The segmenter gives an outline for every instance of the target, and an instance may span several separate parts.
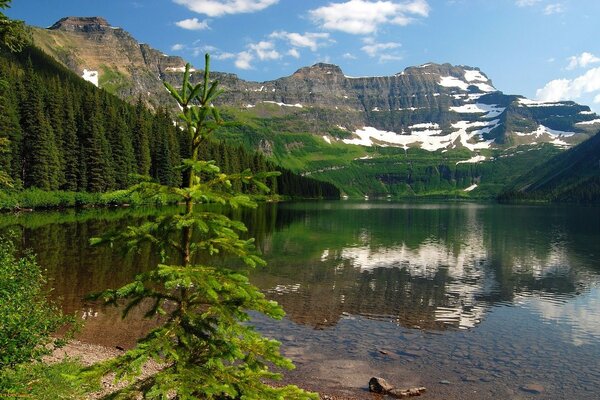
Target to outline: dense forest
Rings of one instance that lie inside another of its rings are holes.
[[[529,172],[515,180],[498,198],[501,202],[530,201],[569,202],[578,203],[600,203],[600,132],[595,136],[567,151],[557,155],[546,162],[534,168]]]
[[[16,54],[5,51],[0,52],[0,78],[3,82],[0,91],[0,138],[4,143],[0,158],[0,169],[8,173],[16,189],[37,188],[50,191],[58,190],[88,192],[103,192],[125,188],[132,184],[136,175],[148,175],[162,184],[178,186],[181,182],[181,173],[177,168],[181,163],[181,159],[190,156],[179,150],[187,148],[184,135],[179,135],[174,116],[166,109],[159,109],[153,112],[146,108],[142,99],[131,105],[79,78],[34,46]],[[270,170],[280,170],[281,175],[267,183],[275,193],[296,197],[314,198],[319,197],[339,197],[339,190],[333,185],[297,175],[274,165],[258,153],[217,142],[206,142],[201,153],[204,159],[214,159],[225,173],[238,172],[248,168],[257,173]]]

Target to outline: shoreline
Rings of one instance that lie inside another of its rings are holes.
[[[66,358],[80,361],[83,365],[88,366],[122,354],[126,350],[122,350],[101,345],[88,343],[77,340],[71,340],[64,346],[54,350],[51,354],[44,357],[42,362],[49,364],[56,363],[62,361]],[[282,381],[274,383],[294,384],[306,390],[317,392],[322,400],[360,400],[360,398],[344,394],[342,390],[329,390],[326,392],[321,391],[304,383],[288,379],[284,376]],[[87,398],[91,400],[99,399],[113,392],[123,386],[113,382],[111,377],[105,377],[102,382],[103,390],[99,392],[92,393]],[[156,362],[150,362],[143,367],[141,378],[147,377],[158,371],[160,367]],[[381,397],[376,395],[370,396],[375,399]]]

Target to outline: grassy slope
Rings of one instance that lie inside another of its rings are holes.
[[[509,188],[509,192],[513,192],[513,196],[528,198],[534,198],[554,200],[589,201],[600,201],[600,188],[597,187],[600,182],[600,132],[595,136],[575,147],[554,157],[548,161],[539,165],[517,179]]]
[[[315,128],[309,111],[264,104],[248,110],[228,108],[224,112],[229,122],[217,134],[222,138],[254,149],[261,148],[273,161],[293,171],[307,174],[315,178],[335,184],[348,195],[357,197],[367,194],[379,196],[426,196],[491,198],[496,196],[507,184],[533,167],[559,153],[558,149],[551,145],[513,147],[506,150],[482,150],[479,154],[495,160],[476,164],[456,162],[470,159],[474,154],[464,148],[452,149],[445,152],[431,152],[415,148],[404,149],[385,147],[365,147],[345,144],[340,141],[326,142],[321,135],[337,138],[349,137],[350,133],[324,124]],[[470,192],[463,191],[474,183],[478,184],[478,188]]]

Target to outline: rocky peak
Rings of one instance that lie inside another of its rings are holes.
[[[324,63],[318,63],[311,66],[301,68],[294,73],[291,77],[303,79],[343,78],[344,75],[340,67],[336,65]]]
[[[103,31],[111,27],[107,20],[101,17],[75,17],[71,16],[60,19],[48,29],[54,30],[58,30],[74,32],[86,32]]]
[[[492,92],[496,90],[492,82],[479,68],[461,65],[455,66],[448,63],[442,64],[429,63],[418,66],[409,67],[395,76],[408,76],[413,78],[426,79],[433,79],[441,86],[459,89],[465,91],[471,88],[476,91],[488,92]]]

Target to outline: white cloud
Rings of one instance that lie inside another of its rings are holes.
[[[536,94],[537,100],[546,101],[574,100],[584,95],[596,92],[600,92],[600,67],[589,70],[584,74],[572,79],[557,79],[549,82],[542,88],[537,90]],[[595,97],[598,98],[599,94]]]
[[[565,9],[563,5],[559,3],[555,3],[557,4],[551,4],[547,5],[544,9],[544,13],[545,15],[549,15],[561,13],[565,11]]]
[[[177,4],[183,5],[190,10],[200,14],[204,14],[213,17],[217,17],[228,14],[249,13],[259,11],[278,3],[279,0],[172,0]]]
[[[346,53],[341,56],[345,59],[349,59],[354,60],[358,58],[354,55],[350,53]]]
[[[208,23],[206,20],[202,21],[200,21],[196,18],[189,18],[191,19],[187,19],[176,22],[175,24],[180,27],[184,29],[191,30],[204,30],[209,28]]]
[[[285,40],[289,42],[289,44],[295,47],[303,47],[310,48],[311,51],[316,51],[320,47],[324,45],[324,40],[329,40],[330,36],[329,33],[318,33],[306,32],[303,34],[292,32],[280,31],[276,31],[271,33],[269,37],[272,38]]]
[[[414,22],[414,17],[426,17],[429,15],[430,7],[426,0],[413,0],[401,3],[392,1],[351,0],[343,3],[330,3],[329,5],[310,10],[309,13],[313,20],[326,30],[336,30],[352,34],[371,34],[377,31],[379,27],[385,24],[390,24],[404,26]]]
[[[248,48],[253,51],[257,55],[260,60],[275,60],[281,58],[281,54],[274,48],[274,43],[267,41],[262,41],[248,45]]]
[[[287,55],[291,56],[298,59],[300,58],[300,54],[298,50],[295,48],[291,48],[287,53]]]
[[[184,49],[186,47],[182,44],[177,43],[177,44],[172,45],[171,48],[172,51],[180,51]]]
[[[379,62],[384,63],[382,62],[393,61],[402,60],[403,58],[402,56],[394,54],[383,54],[379,56]]]
[[[235,62],[235,66],[240,69],[247,70],[252,69],[252,67],[251,63],[254,59],[254,55],[250,52],[248,51],[244,51],[239,53],[238,52]]]
[[[236,54],[227,52],[222,52],[224,53],[218,53],[213,56],[214,59],[220,60],[224,60],[231,59],[236,57]]]
[[[542,0],[516,0],[515,4],[519,7],[525,7],[532,6],[540,2]]]
[[[569,63],[566,69],[568,70],[572,70],[578,67],[585,68],[591,64],[600,63],[600,58],[588,52],[582,52],[579,56],[575,56],[569,57]]]
[[[593,102],[596,103],[600,103],[600,94],[599,94],[595,96]]]
[[[362,41],[366,44],[361,48],[369,57],[378,57],[380,62],[382,62],[394,60],[398,60],[402,58],[401,56],[395,53],[390,53],[387,51],[396,49],[402,46],[400,43],[394,42],[378,43],[372,38],[366,38]]]

